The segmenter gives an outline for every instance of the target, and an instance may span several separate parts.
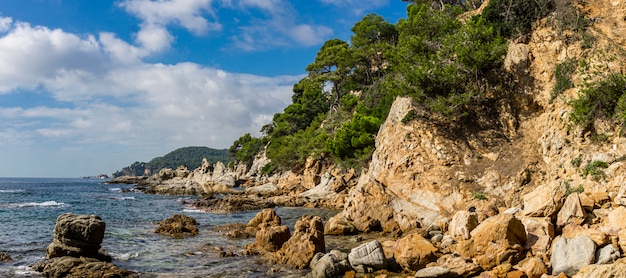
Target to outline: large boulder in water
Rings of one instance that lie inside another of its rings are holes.
[[[32,268],[42,273],[45,277],[56,278],[71,278],[94,277],[114,277],[118,278],[131,277],[140,277],[136,273],[120,268],[109,262],[104,262],[94,258],[78,257],[63,256],[65,257],[57,257],[32,265]]]
[[[302,269],[308,267],[315,254],[320,252],[325,253],[325,248],[324,229],[322,219],[318,216],[305,215],[298,220],[294,227],[294,232],[290,239],[274,254],[274,257],[277,262],[295,268]]]
[[[160,234],[177,238],[181,238],[185,236],[198,235],[197,222],[194,218],[181,214],[176,214],[169,218],[164,220],[158,223],[158,227],[156,228],[155,232]]]
[[[54,232],[53,242],[48,247],[46,257],[47,259],[66,256],[77,257],[87,257],[103,259],[110,261],[110,258],[102,252],[100,252],[101,244],[104,237],[105,227],[105,223],[98,215],[78,215],[70,213],[66,213],[58,216]]]

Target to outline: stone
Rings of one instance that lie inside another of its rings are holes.
[[[326,254],[321,253],[317,253],[312,260],[310,264],[312,278],[324,278],[339,277],[343,277],[345,272],[352,270],[352,269],[348,261],[348,254],[342,252],[338,250],[332,250]]]
[[[105,228],[106,224],[98,215],[78,215],[70,213],[65,213],[58,217],[55,225],[53,242],[48,246],[46,256],[47,259],[66,256],[79,257],[85,257],[98,258],[106,260],[110,260],[110,258],[100,252],[101,244],[104,237]]]
[[[262,224],[264,224],[272,226],[277,226],[281,225],[281,219],[276,213],[273,209],[266,208],[257,213],[254,218],[250,220],[247,224],[247,226],[252,227],[258,227]]]
[[[424,267],[429,263],[437,260],[435,253],[438,250],[430,242],[418,234],[411,234],[397,241],[394,253],[394,258],[399,265],[405,269],[415,271]]]
[[[345,213],[341,212],[336,215],[330,218],[327,222],[324,228],[324,233],[327,235],[353,235],[359,233],[356,227],[346,219],[344,214]]]
[[[583,234],[591,238],[597,246],[602,246],[609,243],[609,236],[605,233],[597,229],[590,228],[586,228],[575,224],[571,224],[563,227],[561,236],[565,238],[571,239],[576,237],[579,235]]]
[[[157,224],[159,226],[155,229],[155,233],[176,238],[181,238],[187,236],[198,235],[197,222],[194,218],[181,214],[176,214],[171,217],[162,221]]]
[[[521,220],[527,234],[527,240],[524,248],[531,251],[533,255],[542,254],[547,254],[550,248],[552,240],[555,236],[554,227],[550,220],[550,218],[546,217],[525,217],[523,216],[518,218]]]
[[[595,252],[596,246],[592,239],[585,235],[580,235],[572,239],[568,239],[561,237],[556,238],[553,243],[551,257],[552,275],[557,275],[562,272],[571,277],[579,271],[582,267],[593,263],[595,258]]]
[[[450,222],[448,229],[449,233],[454,239],[458,241],[462,240],[466,240],[470,238],[470,232],[478,226],[478,218],[476,214],[472,212],[466,211],[457,211]]]
[[[571,278],[586,278],[609,277],[626,277],[626,264],[610,264],[606,265],[588,265],[581,268],[579,272]]]
[[[93,277],[116,277],[120,278],[133,277],[140,277],[139,275],[130,271],[120,268],[109,262],[104,262],[94,258],[62,256],[64,257],[56,257],[31,265],[32,268],[41,273],[46,277],[55,278],[59,278],[63,277],[68,278]]]
[[[557,215],[557,219],[556,226],[562,227],[567,224],[573,223],[579,225],[584,221],[585,217],[585,213],[580,202],[579,195],[578,193],[571,193],[566,199],[562,207],[559,211]]]
[[[290,239],[291,235],[288,226],[262,226],[257,232],[255,237],[256,241],[250,246],[246,246],[246,249],[256,251],[260,253],[274,252],[279,250],[283,245],[286,242]]]
[[[369,242],[362,244],[352,249],[349,254],[348,257],[350,264],[356,271],[363,273],[367,273],[386,268],[387,266],[387,260],[384,251],[383,247],[380,242],[374,240]]]
[[[618,234],[618,244],[622,252],[626,253],[626,229],[622,229],[624,230],[620,230]]]
[[[500,214],[489,218],[482,222],[471,233],[471,239],[460,242],[457,247],[457,251],[460,255],[474,259],[484,270],[490,270],[498,265],[506,263],[515,263],[521,260],[525,256],[524,249],[527,239],[526,232],[521,221],[511,214]]]
[[[597,250],[595,256],[595,263],[598,264],[610,264],[614,262],[618,259],[620,258],[620,254],[619,250],[612,245],[611,244],[607,244],[607,245]]]
[[[6,263],[11,262],[14,260],[5,252],[0,252],[0,263]]]
[[[523,271],[529,278],[539,278],[548,273],[548,269],[542,259],[537,257],[531,257],[521,262],[517,265],[519,270]]]
[[[563,204],[563,200],[565,195],[565,189],[559,181],[555,181],[549,184],[540,185],[534,190],[528,193],[523,196],[524,208],[524,213],[526,216],[541,217],[547,216],[548,217],[552,217],[559,211]]]
[[[315,254],[321,252],[325,253],[325,243],[323,231],[323,224],[322,219],[318,216],[305,215],[298,219],[295,225],[293,234],[273,256],[273,258],[277,263],[284,264],[292,268],[301,269],[308,267]]]
[[[458,275],[457,274],[452,272],[448,269],[444,267],[438,266],[434,266],[436,267],[428,267],[421,269],[417,271],[414,277],[425,278],[449,278],[458,277]]]
[[[442,256],[437,260],[437,264],[448,269],[452,272],[460,276],[465,277],[472,277],[478,273],[482,270],[478,265],[474,263],[472,259],[463,257],[457,254],[447,254]]]

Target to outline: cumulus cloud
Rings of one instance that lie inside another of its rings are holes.
[[[17,141],[32,142],[39,140],[67,140],[67,144],[126,144],[130,146],[140,146],[149,141],[158,141],[161,146],[177,147],[183,145],[206,145],[225,148],[240,135],[249,132],[254,133],[276,113],[290,102],[292,84],[296,83],[302,76],[287,76],[269,77],[232,73],[194,63],[162,64],[149,64],[136,59],[134,63],[119,63],[127,57],[118,57],[126,52],[140,51],[109,33],[101,33],[98,39],[92,35],[80,36],[54,29],[18,22],[5,34],[0,36],[0,93],[20,94],[20,90],[35,90],[55,101],[46,106],[28,107],[0,107],[0,145],[12,144]]]
[[[1,17],[0,15],[0,32],[5,32],[9,30],[10,29],[13,22],[13,19],[10,17]]]
[[[223,27],[216,19],[216,15],[211,6],[213,0],[161,0],[157,1],[147,0],[126,0],[118,3],[118,5],[127,11],[141,19],[140,29],[136,35],[136,43],[148,52],[143,54],[163,51],[169,48],[173,41],[173,37],[167,29],[168,25],[174,24],[179,25],[196,35],[202,35],[212,30],[219,30]],[[209,21],[205,16],[206,13],[215,21]]]

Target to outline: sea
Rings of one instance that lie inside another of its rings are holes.
[[[142,273],[142,277],[301,277],[307,274],[307,270],[294,270],[270,264],[261,258],[254,256],[219,257],[219,250],[241,254],[244,245],[252,243],[255,239],[228,239],[219,227],[231,223],[246,223],[256,215],[257,211],[217,214],[196,210],[186,205],[197,196],[167,196],[146,194],[138,192],[126,192],[132,185],[105,184],[102,180],[77,178],[0,178],[0,251],[6,252],[14,261],[0,264],[0,277],[42,277],[29,266],[44,259],[47,246],[52,242],[55,223],[58,216],[64,213],[97,214],[107,223],[102,247],[113,257],[113,263],[123,268]],[[200,235],[181,239],[174,239],[154,233],[157,222],[180,213],[196,218]],[[292,229],[296,220],[304,214],[317,215],[327,219],[338,212],[311,208],[286,208],[274,208],[284,224]]]

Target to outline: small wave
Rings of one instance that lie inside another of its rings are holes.
[[[122,191],[122,189],[120,188],[110,188],[107,190],[117,192]]]
[[[26,191],[21,189],[17,189],[15,190],[0,190],[0,193],[19,193],[24,192]]]
[[[34,277],[40,275],[40,273],[36,271],[32,268],[31,267],[26,265],[21,265],[23,266],[17,266],[15,272],[16,275],[19,276]]]
[[[68,204],[60,202],[52,201],[48,201],[39,203],[35,202],[20,203],[10,204],[0,204],[0,207],[13,208],[35,207],[65,207],[69,206]]]
[[[198,209],[188,208],[187,209],[183,209],[183,212],[188,213],[208,213],[206,212]]]
[[[140,255],[136,252],[122,253],[109,252],[109,256],[110,254],[115,260],[122,261],[126,261],[133,258],[136,258]]]
[[[112,199],[119,200],[135,200],[135,197],[131,197],[133,196],[129,197],[115,197]]]

